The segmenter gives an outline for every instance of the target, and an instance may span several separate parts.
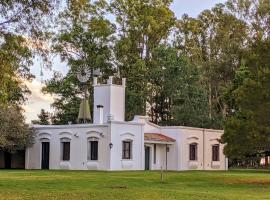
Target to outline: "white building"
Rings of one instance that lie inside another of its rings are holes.
[[[218,143],[223,131],[179,126],[159,126],[149,122],[147,117],[143,116],[135,116],[133,121],[125,121],[125,79],[122,80],[122,85],[117,85],[113,84],[113,77],[110,77],[107,84],[98,84],[96,78],[94,81],[94,124],[64,125],[38,125],[34,127],[38,130],[35,144],[26,150],[25,169],[60,169],[83,170],[146,170],[144,169],[157,170],[161,169],[168,170],[227,170],[227,164],[226,159],[223,153],[223,144]]]

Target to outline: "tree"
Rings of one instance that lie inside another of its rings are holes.
[[[1,33],[6,32],[6,33],[12,31],[31,31],[32,27],[37,28],[37,26],[42,25],[44,19],[44,15],[48,15],[54,8],[59,1],[53,0],[44,0],[46,1],[40,0],[33,1],[27,0],[23,1],[19,0],[15,0],[11,1],[7,0],[2,0],[0,3],[0,10],[1,22],[0,20]]]
[[[269,37],[270,31],[270,22],[269,18],[270,6],[270,2],[267,0],[229,0],[226,2],[226,6],[230,12],[246,23],[248,27],[248,36],[251,41],[261,41]]]
[[[180,125],[202,127],[207,127],[209,124],[207,113],[207,96],[205,90],[200,86],[198,70],[196,67],[189,64],[184,56],[180,54],[176,48],[164,45],[161,45],[153,50],[151,62],[152,66],[149,70],[148,97],[147,101],[151,105],[148,115],[153,118],[150,120],[158,124],[167,125]]]
[[[246,24],[243,20],[239,19],[222,4],[219,4],[210,10],[203,11],[196,19],[184,15],[182,19],[178,21],[177,29],[178,31],[177,36],[174,42],[181,52],[188,57],[191,64],[198,67],[201,77],[200,79],[201,83],[207,91],[208,99],[208,113],[209,119],[213,122],[212,126],[222,128],[222,118],[224,119],[227,113],[227,106],[223,99],[223,95],[228,84],[232,82],[235,70],[240,67],[242,55],[247,41],[248,28]]]
[[[40,41],[47,37],[47,32],[44,28],[47,22],[52,11],[55,6],[56,1],[52,0],[35,0],[37,1],[27,0],[23,1],[19,0],[9,1],[11,0],[2,0],[0,3],[0,122],[1,126],[0,131],[0,150],[11,152],[24,149],[28,146],[32,144],[36,132],[26,124],[20,108],[21,105],[26,99],[25,95],[30,92],[24,83],[25,80],[29,80],[33,77],[29,70],[34,56],[37,52],[45,58],[48,50],[41,48]]]
[[[17,36],[10,34],[6,34],[2,39],[4,40],[0,44],[0,67],[1,65],[0,72],[0,106],[11,104],[21,104],[25,99],[24,93],[25,94],[29,93],[29,90],[24,86],[22,82],[22,78],[31,79],[31,75],[28,70],[29,64],[31,64],[31,60],[32,56],[31,51],[26,47],[21,44],[25,41],[21,36]]]
[[[19,108],[14,106],[15,107],[0,107],[0,122],[1,126],[0,131],[0,149],[4,151],[13,152],[19,150],[24,150],[26,147],[31,146],[32,142],[33,143],[35,135],[35,131],[25,124],[24,117],[21,112]]]
[[[73,123],[77,123],[77,119],[79,110],[80,100],[80,95],[82,94],[82,90],[79,87],[80,84],[72,72],[70,71],[65,77],[57,73],[55,73],[53,78],[50,80],[46,82],[46,86],[43,88],[43,92],[57,94],[59,98],[56,98],[52,104],[52,107],[54,107],[56,111],[53,113],[52,118],[52,124],[67,124],[69,121]]]
[[[69,122],[77,123],[80,101],[83,95],[85,86],[78,81],[76,77],[76,74],[81,67],[87,67],[91,72],[91,77],[87,84],[88,89],[90,93],[90,104],[92,107],[93,97],[93,89],[91,84],[95,70],[99,70],[102,74],[101,79],[105,78],[114,73],[112,48],[113,41],[114,27],[104,16],[103,10],[105,9],[106,5],[104,1],[97,1],[94,3],[86,3],[82,6],[79,2],[73,2],[70,7],[61,14],[61,28],[60,32],[55,39],[54,52],[60,54],[63,61],[67,61],[69,67],[69,71],[66,76],[62,76],[56,72],[52,79],[46,82],[46,87],[42,90],[47,93],[56,94],[57,98],[52,105],[56,111],[51,121],[55,124],[65,124]]]
[[[41,110],[40,114],[38,114],[38,120],[34,120],[33,119],[32,124],[49,125],[50,123],[50,113],[45,111],[46,110],[42,109]]]
[[[269,112],[270,108],[270,64],[269,66],[270,58],[270,40],[269,38],[264,41],[257,41],[252,44],[245,57],[245,62],[243,62],[243,66],[237,71],[234,82],[231,86],[227,96],[228,104],[230,105],[231,111],[225,123],[225,132],[222,138],[222,142],[226,144],[224,153],[232,158],[242,158],[248,156],[253,156],[265,152],[269,152],[270,148],[270,126],[269,128],[270,120]]]
[[[151,121],[157,124],[159,123],[164,124],[169,123],[172,119],[172,112],[171,112],[174,99],[176,92],[180,90],[183,78],[183,74],[186,68],[186,64],[183,57],[178,54],[175,48],[164,45],[161,45],[152,51],[151,66],[148,71],[147,101],[149,104],[149,110],[147,114],[151,117]]]
[[[146,106],[148,79],[148,71],[151,67],[150,63],[152,55],[152,51],[162,43],[167,40],[175,21],[174,13],[170,9],[169,7],[172,1],[168,0],[155,1],[151,0],[136,0],[132,1],[126,0],[112,0],[111,7],[113,13],[116,17],[116,24],[118,31],[118,40],[114,50],[116,57],[120,77],[127,77],[127,86],[126,93],[127,97],[126,112],[126,118],[130,120],[135,114],[145,115],[147,110]]]
[[[1,64],[0,73],[0,105],[15,104],[22,103],[25,99],[24,94],[29,92],[24,84],[23,85],[22,79],[31,79],[32,77],[29,67],[32,63],[32,59],[35,52],[42,49],[37,42],[38,40],[43,39],[47,32],[42,29],[45,25],[49,18],[47,17],[52,11],[55,6],[56,1],[52,0],[47,0],[29,1],[31,0],[21,1],[18,0],[12,1],[5,0],[0,2],[0,66]],[[45,56],[46,51],[40,52],[41,54]]]

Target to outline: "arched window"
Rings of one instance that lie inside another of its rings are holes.
[[[122,159],[132,159],[132,140],[125,140],[123,141],[122,142]]]
[[[218,147],[220,147],[219,144],[214,144],[216,145],[212,145],[212,161],[219,161],[220,160],[219,151],[220,148]]]
[[[197,161],[197,150],[198,144],[196,143],[193,143],[189,144],[189,160],[192,161]]]
[[[89,139],[88,137],[88,160],[95,161],[99,160],[98,159],[98,142],[99,144],[98,138],[94,137],[90,137]]]
[[[70,159],[70,141],[72,141],[68,138],[61,138],[60,143],[61,141],[61,160],[64,161],[69,161]]]

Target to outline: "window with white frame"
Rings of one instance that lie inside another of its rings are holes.
[[[88,160],[95,161],[99,160],[98,159],[98,142],[99,144],[98,138],[92,137],[88,139]]]
[[[132,159],[132,141],[130,140],[126,140],[122,142],[122,159]]]
[[[62,138],[61,141],[61,160],[64,161],[69,161],[70,159],[70,141],[72,141],[68,138]]]
[[[196,143],[193,143],[189,144],[189,160],[192,161],[197,161],[197,154],[198,144]]]

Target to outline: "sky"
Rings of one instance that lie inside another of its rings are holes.
[[[50,105],[53,101],[54,97],[47,94],[42,94],[41,89],[44,85],[44,81],[49,79],[53,75],[53,71],[58,71],[64,74],[69,70],[65,63],[61,63],[59,57],[54,57],[52,69],[53,70],[43,69],[43,74],[45,75],[41,79],[40,73],[42,64],[40,60],[36,59],[33,67],[31,67],[31,71],[36,77],[32,82],[26,82],[26,84],[32,93],[28,98],[28,100],[24,106],[26,120],[29,124],[32,120],[37,119],[37,114],[39,114],[42,108],[49,112],[53,111]],[[174,2],[171,6],[171,9],[174,11],[177,18],[181,18],[182,14],[187,14],[190,16],[195,17],[202,11],[206,9],[211,9],[215,4],[220,3],[224,3],[226,0],[174,0]]]

